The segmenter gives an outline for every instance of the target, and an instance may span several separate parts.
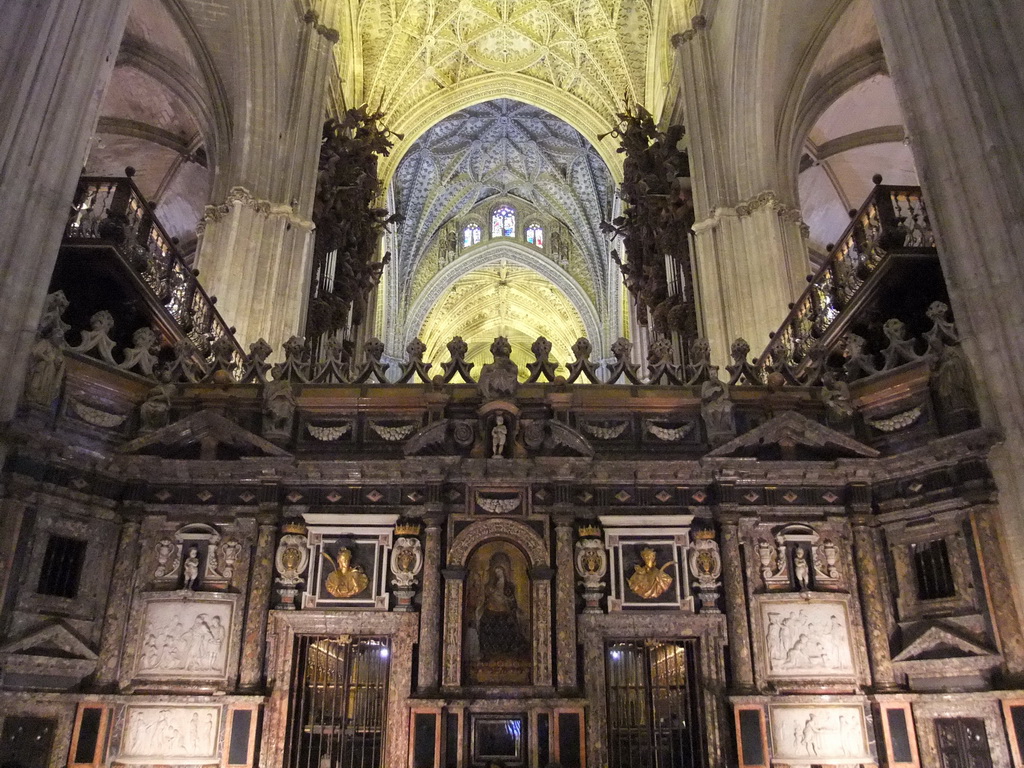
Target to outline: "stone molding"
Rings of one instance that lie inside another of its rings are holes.
[[[289,224],[312,231],[314,227],[313,221],[298,214],[292,205],[274,203],[268,200],[259,198],[243,186],[234,186],[230,190],[223,203],[215,205],[207,205],[197,227],[197,235],[202,235],[209,223],[219,222],[229,215],[236,206],[247,208],[264,217],[281,216],[285,218]]]

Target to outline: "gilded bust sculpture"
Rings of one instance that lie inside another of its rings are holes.
[[[669,561],[660,566],[656,566],[656,552],[648,547],[641,551],[642,564],[634,564],[634,573],[628,578],[628,585],[632,591],[642,599],[654,599],[660,597],[672,584],[673,578],[664,571],[675,563]]]
[[[338,551],[337,562],[326,552],[321,553],[336,568],[327,577],[325,584],[326,589],[334,598],[350,598],[364,591],[367,587],[369,582],[361,566],[351,564],[352,552],[347,548],[343,548]]]

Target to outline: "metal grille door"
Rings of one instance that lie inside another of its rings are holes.
[[[706,764],[697,688],[695,641],[610,642],[606,650],[610,768],[703,768]]]
[[[285,768],[383,768],[390,655],[390,644],[385,638],[299,636],[295,642],[289,704],[289,721]]]

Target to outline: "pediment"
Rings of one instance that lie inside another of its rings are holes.
[[[97,654],[61,622],[55,622],[38,629],[20,638],[0,646],[0,654],[33,657],[48,657],[60,659],[75,659],[93,661],[97,660]]]
[[[123,446],[122,451],[129,454],[148,455],[174,459],[231,459],[251,457],[286,457],[290,454],[267,440],[252,433],[212,410],[202,410],[176,422],[135,439]]]
[[[993,656],[995,652],[947,626],[932,624],[925,628],[898,654],[893,657],[894,662],[930,661],[938,659],[965,658],[985,658]]]
[[[785,411],[766,422],[724,444],[708,454],[712,457],[755,457],[765,459],[817,459],[826,460],[842,458],[876,458],[880,455],[878,451],[848,436],[792,411]]]

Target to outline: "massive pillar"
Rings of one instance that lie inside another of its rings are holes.
[[[225,199],[209,207],[199,227],[200,241],[197,262],[205,289],[218,298],[218,308],[245,348],[262,336],[279,352],[284,340],[302,332],[307,304],[313,241],[311,216],[317,176],[320,142],[329,84],[334,69],[332,49],[339,35],[315,13],[282,13],[280,3],[261,0],[240,3],[239,24],[246,39],[239,64],[247,93],[234,107],[237,135],[221,187],[230,189]],[[266,30],[276,28],[289,40],[287,46]]]
[[[1024,3],[975,3],[967,0],[922,0],[910,3],[873,0],[887,62],[906,121],[910,142],[937,238],[940,257],[965,350],[974,367],[984,420],[1002,432],[1003,440],[992,452],[991,464],[999,490],[1001,540],[1012,571],[1018,608],[1024,601],[1024,470],[1024,301],[1024,218],[1024,100],[1024,51],[1016,37],[1024,27]]]
[[[749,144],[758,141],[756,123],[722,84],[722,78],[734,58],[733,35],[713,34],[703,17],[697,16],[690,29],[674,38],[678,57],[685,124],[688,136],[695,211],[694,275],[703,331],[709,340],[715,363],[723,367],[729,362],[730,343],[738,337],[747,339],[755,355],[768,344],[768,335],[782,323],[790,306],[806,285],[805,278],[808,269],[806,233],[796,202],[781,199],[783,185],[773,178],[777,170],[772,157],[758,157]],[[747,91],[757,92],[756,84],[747,83]],[[730,41],[726,49],[721,47],[722,40]],[[744,16],[749,26],[756,20]]]
[[[113,68],[127,16],[129,0],[10,0],[3,4],[4,23],[0,29],[0,100],[5,107],[0,112],[0,355],[8,372],[0,381],[0,422],[11,419],[21,391],[26,365],[77,181],[97,118],[103,91]]]

